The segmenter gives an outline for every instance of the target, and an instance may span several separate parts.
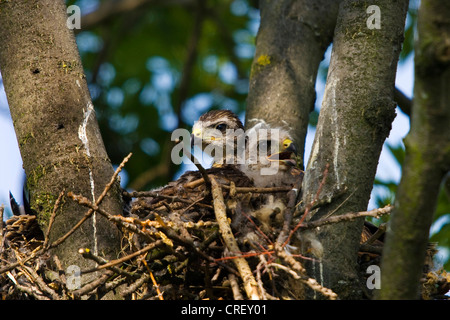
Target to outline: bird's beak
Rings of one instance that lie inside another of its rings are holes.
[[[297,154],[298,156],[297,149],[294,142],[289,139],[285,139],[280,147],[280,151],[269,156],[268,159],[270,161],[278,161],[291,166],[295,166],[297,165],[296,160]]]

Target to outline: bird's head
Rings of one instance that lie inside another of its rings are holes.
[[[250,129],[247,133],[248,142],[247,149],[247,153],[250,164],[256,164],[261,167],[273,166],[276,161],[282,171],[297,166],[297,149],[295,144],[288,131],[281,128],[272,128],[263,122],[261,122]]]
[[[288,131],[282,128],[274,128],[268,125],[264,121],[260,121],[246,132],[247,141],[246,150],[246,162],[240,166],[241,170],[254,181],[254,185],[262,187],[273,186],[288,186],[296,183],[300,170],[297,164],[297,149],[293,140]]]
[[[282,136],[278,145],[278,151],[269,155],[267,158],[270,161],[278,161],[283,168],[296,167],[297,165],[297,158],[298,154],[297,152],[297,148],[295,144],[290,137]]]
[[[191,135],[191,147],[198,145],[202,150],[215,158],[215,162],[219,159],[224,159],[227,148],[234,154],[234,145],[237,137],[243,133],[244,128],[242,123],[236,115],[229,110],[212,110],[202,115],[194,124]]]

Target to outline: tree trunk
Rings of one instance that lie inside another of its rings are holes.
[[[48,228],[49,218],[59,194],[64,190],[83,195],[93,201],[98,198],[114,172],[102,141],[73,33],[66,25],[67,15],[64,0],[30,0],[0,1],[0,67],[27,178],[27,184],[30,191],[31,205],[38,213],[38,218],[43,231]],[[59,257],[65,269],[70,265],[76,265],[82,269],[94,267],[91,261],[82,259],[78,253],[79,248],[89,248],[95,252],[108,258],[115,257],[120,247],[120,235],[117,227],[102,217],[94,214],[91,219],[84,223],[76,232],[53,251]],[[86,213],[85,209],[64,196],[50,234],[50,243],[63,235],[77,223]],[[116,183],[102,203],[102,207],[110,213],[118,214],[122,211],[118,183]]]
[[[369,28],[368,20],[374,18],[368,10],[368,5],[366,1],[345,0],[340,4],[333,44],[333,48],[324,97],[311,154],[308,164],[303,185],[303,204],[311,203],[320,187],[319,199],[333,199],[330,203],[311,213],[308,218],[315,220],[330,214],[338,215],[349,212],[366,210],[373,184],[379,157],[384,141],[389,134],[394,117],[396,104],[393,99],[396,69],[403,38],[403,33],[408,1],[395,1],[385,0],[377,2],[380,12],[380,28]],[[315,231],[315,237],[323,245],[323,253],[315,257],[319,262],[311,263],[308,268],[310,275],[318,280],[321,284],[337,293],[340,299],[358,299],[363,297],[358,277],[357,255],[362,228],[363,220],[359,220],[322,227]],[[344,190],[346,194],[336,200],[336,195]],[[328,171],[325,184],[321,185],[328,165]]]
[[[395,209],[390,220],[381,267],[381,287],[379,299],[417,299],[419,295],[419,282],[422,272],[429,235],[429,231],[437,203],[437,199],[441,182],[445,175],[450,169],[450,25],[450,2],[439,0],[423,0],[419,9],[418,24],[418,37],[415,53],[415,84],[410,133],[405,140],[406,153],[401,180],[396,198]]]
[[[251,119],[261,119],[274,127],[284,126],[289,129],[296,143],[303,162],[304,143],[308,126],[309,114],[314,109],[315,95],[315,84],[318,67],[332,38],[339,2],[334,0],[270,1],[263,0],[259,2],[261,17],[261,22],[257,37],[255,57],[251,68],[249,94],[247,99],[246,122],[246,128],[252,127]]]

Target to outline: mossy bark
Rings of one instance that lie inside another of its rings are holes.
[[[67,13],[63,0],[16,0],[14,1],[0,1],[0,67],[23,162],[30,194],[31,205],[37,212],[42,229],[46,230],[55,201],[62,190],[81,194],[92,200],[98,197],[113,174],[113,169],[104,147],[92,105],[74,35],[66,26]],[[119,249],[120,236],[116,226],[97,215],[84,224],[69,238],[52,252],[58,255],[64,266],[77,265],[82,269],[92,267],[91,263],[81,258],[78,253],[79,247],[88,247],[109,258],[115,257]],[[50,233],[50,241],[57,239],[74,226],[87,210],[64,197],[54,224]],[[121,203],[118,184],[116,184],[101,205],[111,213],[121,214]]]
[[[410,132],[405,140],[406,153],[401,180],[396,198],[395,209],[390,220],[381,268],[381,289],[379,295],[379,299],[419,299],[420,281],[431,224],[436,207],[438,194],[442,179],[450,169],[450,2],[441,0],[423,0],[421,4],[418,17],[418,36],[415,52],[415,83]]]
[[[366,210],[369,201],[380,153],[384,142],[390,131],[392,122],[395,116],[394,87],[397,64],[403,38],[403,33],[408,1],[398,1],[384,0],[376,3],[380,10],[380,28],[368,28],[367,21],[371,15],[367,13],[368,1],[346,1],[340,4],[333,44],[333,48],[325,92],[314,141],[303,184],[303,203],[310,203],[314,198],[320,186],[327,167],[328,171],[325,184],[321,188],[320,199],[333,199],[330,204],[312,212],[308,219],[316,220],[331,213],[335,215]],[[310,275],[337,293],[340,299],[363,299],[363,291],[358,276],[357,255],[362,228],[363,220],[357,220],[323,227],[315,231],[315,236],[323,245],[323,255],[317,258],[321,261],[308,265]],[[345,190],[345,195],[336,200],[335,196]]]
[[[308,126],[309,114],[314,109],[315,95],[315,86],[317,71],[324,54],[331,41],[336,20],[337,10],[340,1],[333,0],[267,1],[259,1],[261,13],[261,22],[257,37],[255,55],[251,70],[249,94],[247,99],[246,122],[246,128],[253,126],[251,119],[261,119],[274,127],[283,127],[289,130],[296,143],[303,163],[304,143]]]

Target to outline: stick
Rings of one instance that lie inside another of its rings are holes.
[[[98,264],[100,265],[104,265],[108,263],[109,262],[105,259],[101,257],[94,255],[91,250],[87,249],[80,248],[78,252],[85,258],[88,259],[92,260]],[[110,266],[111,270],[118,274],[126,276],[128,278],[136,279],[140,277],[138,274],[129,272],[114,266]],[[100,269],[96,268],[93,270],[84,271],[81,273],[86,273],[98,271]]]
[[[233,294],[234,300],[244,300],[244,298],[241,293],[239,289],[239,285],[237,280],[234,274],[229,274],[228,277]]]
[[[34,250],[31,254],[20,262],[20,261],[13,263],[10,264],[0,269],[0,274],[7,272],[12,270],[23,263],[25,263],[34,258],[43,254],[44,253],[44,249],[43,251],[42,246],[40,246]]]
[[[289,243],[292,236],[295,232],[302,224],[309,212],[311,208],[318,199],[327,177],[328,176],[329,164],[327,163],[324,171],[322,180],[319,186],[314,198],[306,207],[305,211],[297,225],[292,229],[288,237],[284,243],[283,246],[285,246]]]
[[[81,288],[74,291],[72,293],[74,297],[79,299],[82,296],[89,293],[89,292],[94,290],[98,287],[103,284],[113,275],[114,275],[114,271],[108,270],[106,272],[97,279],[85,285]]]
[[[33,268],[23,265],[21,266],[30,274],[33,279],[33,280],[38,286],[41,290],[44,294],[44,292],[51,297],[52,300],[60,300],[60,296],[51,288],[47,285],[43,279],[36,272]]]
[[[383,215],[389,214],[393,211],[394,207],[390,205],[388,205],[382,208],[379,208],[368,211],[358,212],[352,212],[344,214],[338,216],[334,216],[323,219],[321,219],[300,224],[299,228],[307,229],[314,228],[325,225],[335,223],[352,220],[362,217],[366,217],[370,216],[373,217],[378,218]]]
[[[294,279],[299,280],[306,284],[307,285],[312,289],[323,294],[323,295],[327,297],[331,300],[336,300],[338,296],[331,289],[324,287],[318,283],[315,279],[306,277],[307,276],[300,275],[298,274],[293,270],[288,267],[285,266],[277,263],[271,263],[266,266],[270,267],[270,266],[278,268],[290,274]]]
[[[49,220],[49,224],[45,235],[45,238],[43,246],[44,250],[47,250],[49,238],[49,234],[56,216],[56,213],[62,198],[64,196],[65,190],[63,190],[58,197],[53,208],[53,210]]]
[[[87,206],[92,208],[111,221],[115,222],[133,232],[143,236],[150,241],[154,242],[156,240],[152,238],[149,234],[139,229],[136,225],[122,221],[123,217],[119,216],[115,216],[111,215],[92,203],[90,200],[85,197],[78,195],[76,195],[69,191],[68,196],[82,205]],[[206,254],[197,247],[193,242],[180,236],[173,230],[164,226],[163,229],[164,231],[169,238],[188,247],[194,252],[208,261],[212,263],[217,263],[222,266],[230,272],[234,273],[237,272],[226,264],[219,263],[212,257]],[[176,255],[178,253],[174,252],[172,253]]]
[[[132,284],[122,291],[120,293],[122,297],[125,297],[133,293],[142,285],[150,280],[150,276],[147,274],[142,274],[141,277]]]
[[[236,194],[237,193],[270,193],[287,192],[293,189],[290,187],[235,187]],[[224,189],[229,190],[230,190],[231,187],[227,185],[221,185]]]
[[[219,225],[219,229],[223,239],[228,249],[233,253],[239,254],[240,250],[227,219],[226,212],[226,207],[224,201],[221,187],[213,177],[211,177],[211,185],[214,209],[216,219]],[[260,299],[258,291],[258,285],[246,260],[240,256],[233,259],[233,260],[244,283],[244,287],[248,298],[253,300]]]
[[[3,203],[0,207],[0,243],[2,243],[3,231],[3,217],[4,211],[4,207]]]
[[[161,246],[164,244],[162,240],[158,240],[156,241],[151,243],[145,247],[140,250],[139,250],[119,259],[113,260],[110,261],[106,263],[103,261],[104,263],[97,267],[93,269],[87,271],[83,271],[83,273],[94,272],[102,269],[109,268],[138,256],[151,250],[156,247]],[[84,249],[80,249],[79,252],[81,254],[85,257],[88,258],[95,259],[93,254],[88,250]]]

